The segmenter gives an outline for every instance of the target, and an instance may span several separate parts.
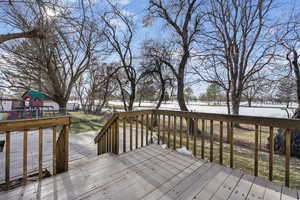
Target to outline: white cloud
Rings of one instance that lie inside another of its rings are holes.
[[[130,1],[132,0],[113,0],[110,2],[115,3],[122,5],[127,5],[132,2]]]
[[[127,5],[132,1],[130,0],[118,0],[117,2],[122,5]]]

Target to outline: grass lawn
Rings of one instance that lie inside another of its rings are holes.
[[[72,124],[71,125],[71,131],[69,131],[73,134],[91,131],[95,131],[99,130],[104,126],[105,122],[100,122],[101,120],[101,116],[98,115],[86,114],[82,112],[70,112]]]
[[[104,125],[100,123],[90,122],[75,122],[77,123],[72,123],[71,126],[71,134],[75,134],[85,132],[91,131],[95,131],[99,130],[100,131],[103,126]]]

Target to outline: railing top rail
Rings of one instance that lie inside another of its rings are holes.
[[[43,127],[48,127],[62,125],[69,125],[71,122],[70,116],[60,116],[58,117],[49,117],[32,119],[28,119],[10,120],[6,120],[0,121],[0,132],[13,131],[29,130],[32,129]]]
[[[115,113],[112,117],[104,126],[94,140],[96,144],[101,136],[110,126],[117,118],[132,117],[139,115],[146,114],[152,114],[170,115],[189,118],[195,118],[209,120],[228,122],[236,122],[244,124],[250,124],[264,126],[280,128],[288,129],[293,130],[300,130],[300,120],[298,119],[277,118],[271,117],[254,116],[238,115],[227,114],[205,113],[200,112],[182,111],[162,110],[150,109],[145,110],[140,110],[136,111],[124,112]]]
[[[106,123],[95,138],[94,137],[94,141],[96,144],[99,140],[101,136],[110,126],[119,116],[119,113],[115,113]]]
[[[211,120],[229,122],[235,122],[247,124],[253,124],[263,126],[282,128],[294,130],[300,130],[300,120],[298,119],[277,118],[271,117],[254,116],[238,115],[221,114],[209,113],[194,112],[186,111],[182,111],[160,110],[153,110],[155,114],[175,115],[178,116],[193,118],[198,118],[200,119]]]
[[[113,116],[109,119],[101,130],[95,138],[94,137],[94,142],[96,143],[98,142],[100,138],[110,126],[117,118],[129,117],[136,116],[142,114],[148,114],[153,113],[153,109],[149,109],[147,110],[142,110],[132,111],[124,112],[120,112],[113,114]]]

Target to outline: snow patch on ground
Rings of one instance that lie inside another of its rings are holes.
[[[287,118],[287,114],[285,108],[286,105],[282,104],[255,104],[254,102],[253,106],[264,106],[262,107],[240,107],[240,115],[255,116],[271,117],[282,118]],[[207,105],[207,102],[202,102],[196,101],[198,102],[189,102],[187,105],[188,109],[193,112],[215,113],[218,114],[227,114],[227,107],[223,105]],[[174,102],[168,102],[161,105],[160,109],[167,110],[180,110],[178,103],[173,101]],[[138,107],[134,108],[137,110],[142,110],[147,109],[147,106],[155,106],[156,104],[157,103],[149,102],[142,102],[141,105],[145,107]],[[116,105],[122,105],[122,101],[110,101],[109,104]],[[134,106],[138,106],[138,103],[134,103]],[[241,105],[245,105],[245,102],[242,102]],[[288,111],[290,111],[290,112],[294,109]],[[119,110],[117,111],[121,111],[123,110]]]
[[[177,152],[184,155],[191,156],[192,156],[192,152],[187,150],[188,149],[184,146],[181,148],[176,149]]]

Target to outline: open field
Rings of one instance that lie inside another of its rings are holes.
[[[286,105],[284,104],[255,104],[254,102],[252,107],[248,107],[247,104],[242,102],[240,109],[240,115],[261,116],[270,117],[287,118]],[[212,113],[227,114],[227,108],[224,104],[220,105],[212,103],[204,102],[191,102],[187,103],[187,107],[188,107],[190,111]],[[135,110],[151,108],[155,108],[156,103],[150,102],[142,102],[139,108],[137,101],[134,105]],[[160,109],[173,110],[180,110],[178,104],[175,102],[168,102],[161,105]],[[121,111],[123,110],[123,103],[120,101],[109,101],[109,106]],[[292,103],[290,110],[289,108],[289,113],[292,113],[294,109],[297,105]]]

